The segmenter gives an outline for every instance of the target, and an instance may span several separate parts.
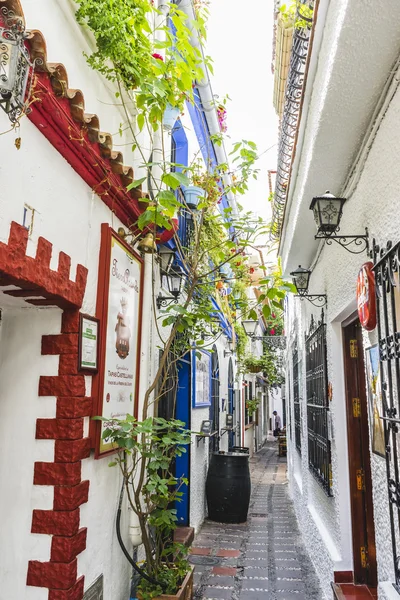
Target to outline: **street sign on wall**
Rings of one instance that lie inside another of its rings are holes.
[[[84,593],[83,600],[103,600],[103,575],[100,575],[96,581],[92,584],[88,590]]]

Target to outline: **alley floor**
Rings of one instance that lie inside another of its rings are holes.
[[[269,442],[250,461],[252,490],[248,521],[240,525],[227,525],[206,521],[193,544],[191,561],[196,564],[195,573],[195,600],[324,600],[313,567],[307,554],[300,535],[291,499],[289,498],[286,476],[286,458],[278,458],[277,443]]]

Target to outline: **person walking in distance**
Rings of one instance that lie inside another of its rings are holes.
[[[274,430],[273,434],[275,438],[277,438],[280,432],[281,428],[281,418],[278,414],[276,410],[272,412],[274,413],[273,414],[275,419],[274,426]]]

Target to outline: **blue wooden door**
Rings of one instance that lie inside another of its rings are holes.
[[[178,386],[176,400],[176,418],[184,423],[189,430],[191,426],[190,420],[191,400],[191,364],[189,360],[181,359],[178,365]],[[186,477],[189,481],[189,486],[183,484],[180,490],[183,494],[181,501],[176,503],[177,516],[179,525],[189,526],[190,514],[190,445],[188,445],[184,454],[180,457],[176,457],[175,469],[176,477]]]

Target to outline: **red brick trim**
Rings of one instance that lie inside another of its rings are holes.
[[[57,396],[56,417],[51,419],[38,418],[36,424],[36,439],[54,439],[54,462],[36,462],[34,466],[34,485],[54,485],[54,498],[52,510],[33,509],[32,533],[52,535],[50,562],[30,561],[28,566],[27,585],[49,588],[48,600],[82,600],[84,591],[84,577],[78,578],[76,557],[86,549],[87,528],[80,528],[80,506],[88,501],[89,489],[89,481],[81,481],[81,461],[90,456],[90,440],[84,436],[84,418],[92,415],[93,398],[85,396],[85,377],[77,372],[78,349],[79,311],[63,311],[61,333],[56,335],[46,335],[42,337],[42,355],[59,355],[59,366],[58,375],[41,377],[39,383],[39,396]]]
[[[30,300],[28,296],[25,301],[30,304],[59,306],[64,309],[81,308],[87,280],[87,269],[81,265],[77,265],[75,282],[69,279],[71,258],[63,253],[59,253],[58,271],[50,270],[50,262],[52,254],[52,244],[43,238],[39,237],[35,257],[26,256],[28,237],[28,229],[12,221],[7,245],[0,241],[0,277],[2,286],[14,285],[24,290],[23,295],[30,296],[41,296],[46,300]],[[10,291],[9,295],[15,295],[14,291]]]

